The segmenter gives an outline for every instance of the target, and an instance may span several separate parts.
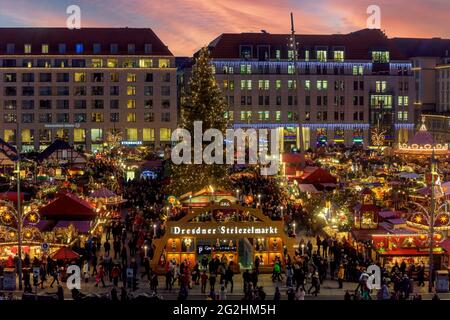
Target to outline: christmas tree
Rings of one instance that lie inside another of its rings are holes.
[[[214,68],[211,62],[208,48],[205,47],[200,50],[192,69],[192,73],[186,91],[182,93],[180,106],[181,110],[181,127],[189,131],[192,139],[190,144],[194,145],[193,141],[194,135],[194,121],[202,121],[202,127],[203,131],[212,128],[216,129],[225,134],[227,126],[227,120],[224,115],[227,109],[227,105],[217,84],[214,73]],[[177,195],[181,195],[190,191],[194,192],[198,191],[207,186],[213,186],[215,189],[226,188],[229,182],[228,175],[228,165],[224,164],[182,164],[176,165],[172,163],[169,191]],[[203,145],[203,149],[210,143],[206,141]]]

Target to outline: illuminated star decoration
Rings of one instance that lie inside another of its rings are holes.
[[[38,223],[40,219],[39,215],[35,212],[31,212],[27,217],[27,219],[30,224],[34,225]]]

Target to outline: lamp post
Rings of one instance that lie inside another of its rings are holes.
[[[281,213],[281,217],[283,217],[283,206],[280,206]]]
[[[261,206],[261,194],[258,194],[258,202],[260,208]]]
[[[240,190],[238,189],[236,189],[236,195],[238,204],[239,202],[239,194]]]
[[[302,251],[302,255],[304,255],[304,248],[305,246],[302,242],[301,247]]]
[[[157,225],[155,223],[153,226],[153,230],[154,234],[153,232],[153,238],[156,238],[156,229]]]
[[[411,202],[420,209],[420,215],[424,218],[426,223],[428,227],[429,257],[429,286],[428,290],[431,294],[433,286],[433,279],[434,255],[433,251],[434,247],[434,241],[436,222],[436,217],[441,216],[441,221],[440,219],[441,226],[445,224],[448,225],[450,222],[450,214],[447,210],[447,206],[448,204],[446,200],[439,204],[436,203],[436,187],[440,188],[440,180],[437,171],[436,165],[436,161],[433,150],[431,161],[431,179],[430,190],[431,195],[430,206],[427,208],[419,203]],[[442,189],[440,194],[443,194]]]

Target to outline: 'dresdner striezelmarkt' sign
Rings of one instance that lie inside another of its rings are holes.
[[[243,227],[234,226],[230,227],[228,226],[206,227],[196,226],[198,227],[183,227],[175,226],[170,229],[172,235],[177,235],[175,236],[184,235],[275,235],[279,233],[278,228],[270,226],[264,227],[247,226]]]

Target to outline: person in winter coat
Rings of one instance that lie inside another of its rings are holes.
[[[295,296],[295,300],[305,300],[305,291],[301,288],[299,288],[296,292]]]
[[[342,289],[343,287],[343,283],[345,275],[345,269],[342,263],[339,267],[337,277],[338,279],[339,289]]]
[[[388,287],[386,283],[384,283],[381,288],[378,292],[377,297],[378,300],[389,300],[391,298],[391,294]]]

